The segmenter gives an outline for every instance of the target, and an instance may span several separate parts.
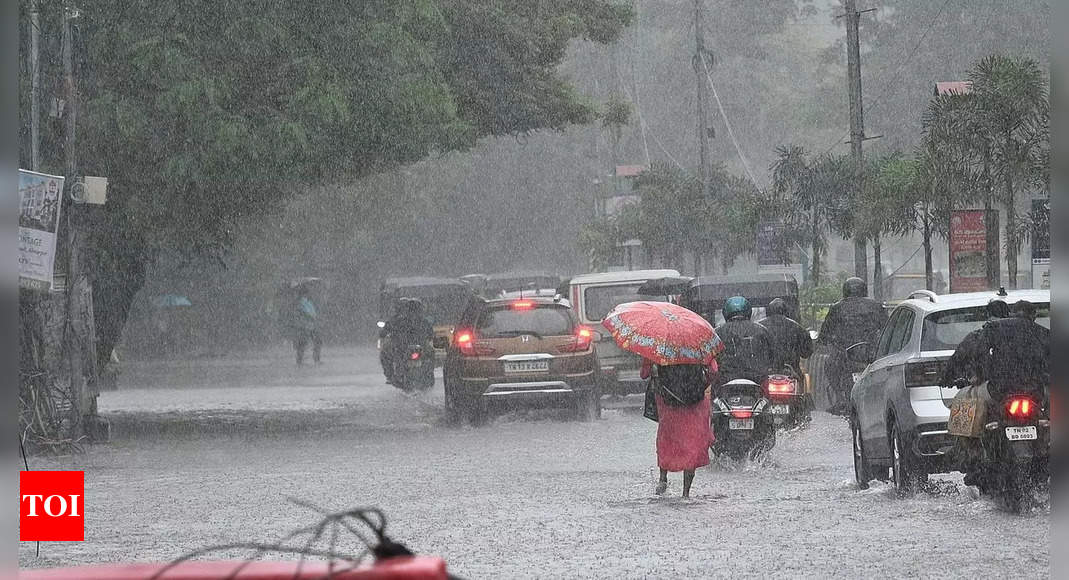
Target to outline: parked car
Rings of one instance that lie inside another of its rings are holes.
[[[594,329],[595,345],[605,385],[606,392],[622,395],[644,393],[645,381],[639,377],[642,362],[639,356],[619,348],[608,332],[600,325],[606,314],[616,306],[625,302],[657,299],[639,292],[640,287],[649,280],[681,276],[677,270],[641,270],[595,273],[576,276],[570,280],[568,290],[571,303],[580,322]]]
[[[879,335],[873,360],[857,378],[850,395],[850,421],[852,433],[855,474],[859,486],[866,487],[871,479],[891,480],[898,489],[909,489],[927,479],[928,474],[944,472],[951,468],[948,452],[953,446],[947,430],[949,410],[957,389],[940,387],[940,382],[946,363],[960,342],[968,333],[981,327],[988,320],[987,303],[998,296],[993,292],[984,292],[940,295],[927,291],[916,291],[893,310],[886,325]],[[1038,310],[1037,322],[1049,328],[1050,290],[1010,291],[1003,299],[1010,303],[1024,299],[1036,305]]]
[[[461,318],[446,357],[443,376],[447,409],[455,419],[479,425],[491,413],[502,408],[536,403],[572,406],[580,419],[591,420],[601,417],[600,365],[593,345],[594,331],[580,323],[567,300],[557,297],[531,297],[519,299],[474,300]]]

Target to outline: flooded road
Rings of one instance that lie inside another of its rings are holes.
[[[373,349],[327,349],[322,366],[295,368],[285,349],[247,358],[173,363],[127,363],[118,391],[103,393],[98,404],[113,424],[113,441],[70,457],[31,458],[31,469],[84,469],[86,492],[86,542],[45,544],[35,559],[32,544],[20,545],[20,566],[57,566],[96,562],[171,559],[194,549],[225,542],[277,539],[317,518],[287,498],[301,498],[333,510],[374,505],[387,512],[391,534],[419,553],[444,555],[454,573],[466,578],[711,577],[825,576],[1003,576],[1031,569],[1044,577],[1049,566],[1049,509],[1025,517],[1008,514],[962,485],[958,474],[938,478],[929,491],[900,499],[884,484],[860,492],[853,483],[849,433],[842,419],[819,413],[808,430],[782,436],[767,461],[744,465],[715,464],[698,471],[691,500],[681,500],[679,474],[671,474],[668,495],[655,497],[654,423],[642,418],[635,404],[614,405],[595,423],[570,422],[563,413],[544,411],[508,414],[479,429],[444,425],[441,384],[422,397],[408,397],[384,383]]]

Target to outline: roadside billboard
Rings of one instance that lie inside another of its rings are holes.
[[[804,281],[804,268],[801,263],[800,252],[792,246],[785,233],[785,228],[782,222],[777,220],[763,220],[758,225],[756,236],[756,256],[759,273],[785,273],[794,275],[797,280]]]
[[[19,228],[18,255],[20,286],[38,290],[47,291],[53,287],[56,238],[59,224],[64,178],[20,169],[18,190],[19,198]]]
[[[988,235],[985,219],[985,210],[956,210],[951,212],[949,244],[950,292],[971,292],[988,290]],[[997,247],[992,250],[997,251]]]

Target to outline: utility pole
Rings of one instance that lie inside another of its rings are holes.
[[[856,0],[843,0],[845,12],[847,37],[847,59],[851,147],[854,164],[854,184],[856,191],[860,191],[864,173],[863,150],[862,146],[865,139],[863,116],[859,39],[859,22],[860,14],[856,7]],[[855,234],[854,245],[854,254],[855,276],[867,281],[867,250],[865,238]]]
[[[706,88],[706,81],[703,62],[706,55],[703,20],[702,16],[703,8],[703,0],[694,0],[694,21],[696,49],[693,64],[697,78],[697,106],[700,167],[699,172],[703,193],[709,196],[709,169],[708,122],[704,104],[707,99]]]
[[[39,121],[40,78],[39,55],[39,16],[37,0],[31,0],[29,12],[30,22],[30,57],[31,81],[30,102],[31,160],[31,170],[36,171],[40,170],[39,146],[40,142]]]

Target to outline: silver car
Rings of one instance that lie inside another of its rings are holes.
[[[985,292],[939,295],[926,291],[917,291],[893,310],[878,339],[873,360],[857,378],[851,392],[850,422],[852,431],[855,474],[859,486],[864,489],[872,479],[890,480],[901,490],[911,489],[927,479],[928,474],[948,471],[951,440],[947,432],[950,405],[958,389],[942,388],[939,384],[947,361],[963,338],[970,332],[979,328],[987,321],[987,303],[998,296],[993,292]],[[1023,299],[1033,303],[1038,309],[1037,322],[1049,328],[1049,290],[1022,290],[1009,292],[1003,299],[1011,304]]]

